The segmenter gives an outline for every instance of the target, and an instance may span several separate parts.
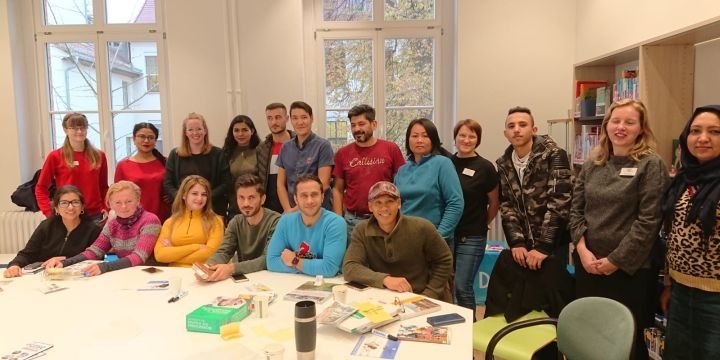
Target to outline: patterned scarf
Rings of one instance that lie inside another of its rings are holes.
[[[114,219],[121,225],[122,229],[126,230],[133,226],[140,218],[144,212],[144,210],[140,205],[136,210],[131,216],[126,218],[122,218],[118,216]]]

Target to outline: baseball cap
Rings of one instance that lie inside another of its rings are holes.
[[[400,193],[397,187],[393,183],[385,181],[381,181],[374,184],[369,190],[368,197],[368,201],[371,201],[383,195],[387,195],[396,198],[400,198]]]

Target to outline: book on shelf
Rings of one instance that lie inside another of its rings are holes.
[[[589,157],[592,150],[599,142],[600,132],[600,125],[582,125],[580,134],[576,135],[574,156],[572,161],[577,164],[581,164]]]
[[[611,104],[611,93],[612,91],[610,86],[603,86],[596,89],[597,95],[596,93],[595,116],[604,116],[607,110]]]
[[[444,344],[450,344],[450,330],[446,327],[436,327],[428,325],[423,326],[413,325],[401,325],[398,330],[397,337],[399,340],[410,341],[414,341]]]
[[[596,110],[597,90],[595,89],[607,86],[607,82],[603,81],[576,81],[576,104],[575,117],[581,117],[594,116]]]
[[[613,102],[623,99],[631,98],[632,99],[639,99],[639,79],[637,76],[637,70],[625,70],[620,78],[616,79],[616,82],[613,86]]]

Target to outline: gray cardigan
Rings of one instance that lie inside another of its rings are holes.
[[[660,207],[664,193],[669,183],[668,172],[661,158],[655,154],[643,156],[638,163],[627,157],[612,156],[604,165],[598,166],[589,161],[584,164],[576,181],[573,196],[570,225],[572,238],[575,245],[584,235],[587,248],[599,259],[607,257],[610,262],[631,276],[640,268],[649,268],[651,251],[657,239],[661,223]]]

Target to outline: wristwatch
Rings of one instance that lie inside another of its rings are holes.
[[[299,262],[299,258],[296,253],[296,255],[293,259],[291,263],[292,263],[293,266],[297,265]]]

